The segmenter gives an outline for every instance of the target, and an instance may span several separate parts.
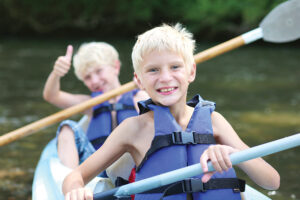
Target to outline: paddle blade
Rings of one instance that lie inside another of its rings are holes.
[[[300,38],[300,0],[289,0],[279,5],[270,12],[263,20],[260,24],[263,32],[263,39],[266,41],[279,43],[288,42],[296,40]]]

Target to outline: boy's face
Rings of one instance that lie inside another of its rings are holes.
[[[102,64],[103,65],[98,65],[94,67],[91,67],[87,68],[83,77],[83,81],[86,86],[91,92],[95,92],[99,91],[106,92],[111,90],[115,88],[114,87],[115,81],[118,81],[118,77],[120,68],[120,66],[113,66]]]
[[[155,103],[165,106],[170,106],[176,103],[181,100],[186,100],[186,96],[189,83],[195,79],[195,74],[196,66],[186,66],[184,60],[180,54],[170,51],[165,50],[163,51],[154,51],[146,55],[145,56],[139,72],[138,74],[135,74],[138,83],[140,87],[144,89],[149,95]]]

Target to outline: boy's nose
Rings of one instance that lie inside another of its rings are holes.
[[[171,80],[171,73],[169,72],[170,71],[165,69],[161,71],[160,77],[161,81],[167,81]]]
[[[94,84],[98,82],[99,81],[99,77],[95,76],[97,75],[92,75],[91,78],[92,83]]]

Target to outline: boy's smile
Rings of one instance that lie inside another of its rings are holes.
[[[195,71],[193,67],[188,67],[185,62],[183,58],[177,53],[171,51],[165,50],[160,51],[153,51],[145,55],[140,71],[136,76],[141,87],[146,90],[146,91],[155,103],[165,106],[170,106],[181,101],[185,101],[188,87],[189,83],[193,81],[195,76]]]
[[[89,91],[95,92],[99,91],[106,92],[113,89],[118,86],[119,81],[118,80],[118,76],[119,72],[117,68],[113,66],[105,65],[100,65],[98,66],[89,68],[86,72],[83,78],[83,81],[86,86],[91,90]]]
[[[176,92],[174,91],[178,88],[176,87],[166,87],[158,89],[158,92],[163,95],[168,95],[174,93],[172,92]]]

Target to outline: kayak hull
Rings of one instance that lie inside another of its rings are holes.
[[[53,139],[47,144],[42,153],[34,174],[32,189],[32,200],[52,200],[54,199],[59,200],[63,200],[64,196],[62,192],[62,184],[64,179],[72,170],[61,163],[58,157],[56,146],[56,139]],[[85,186],[89,188],[93,191],[97,187],[97,191],[104,191],[112,188],[111,182],[104,178],[96,177]]]

